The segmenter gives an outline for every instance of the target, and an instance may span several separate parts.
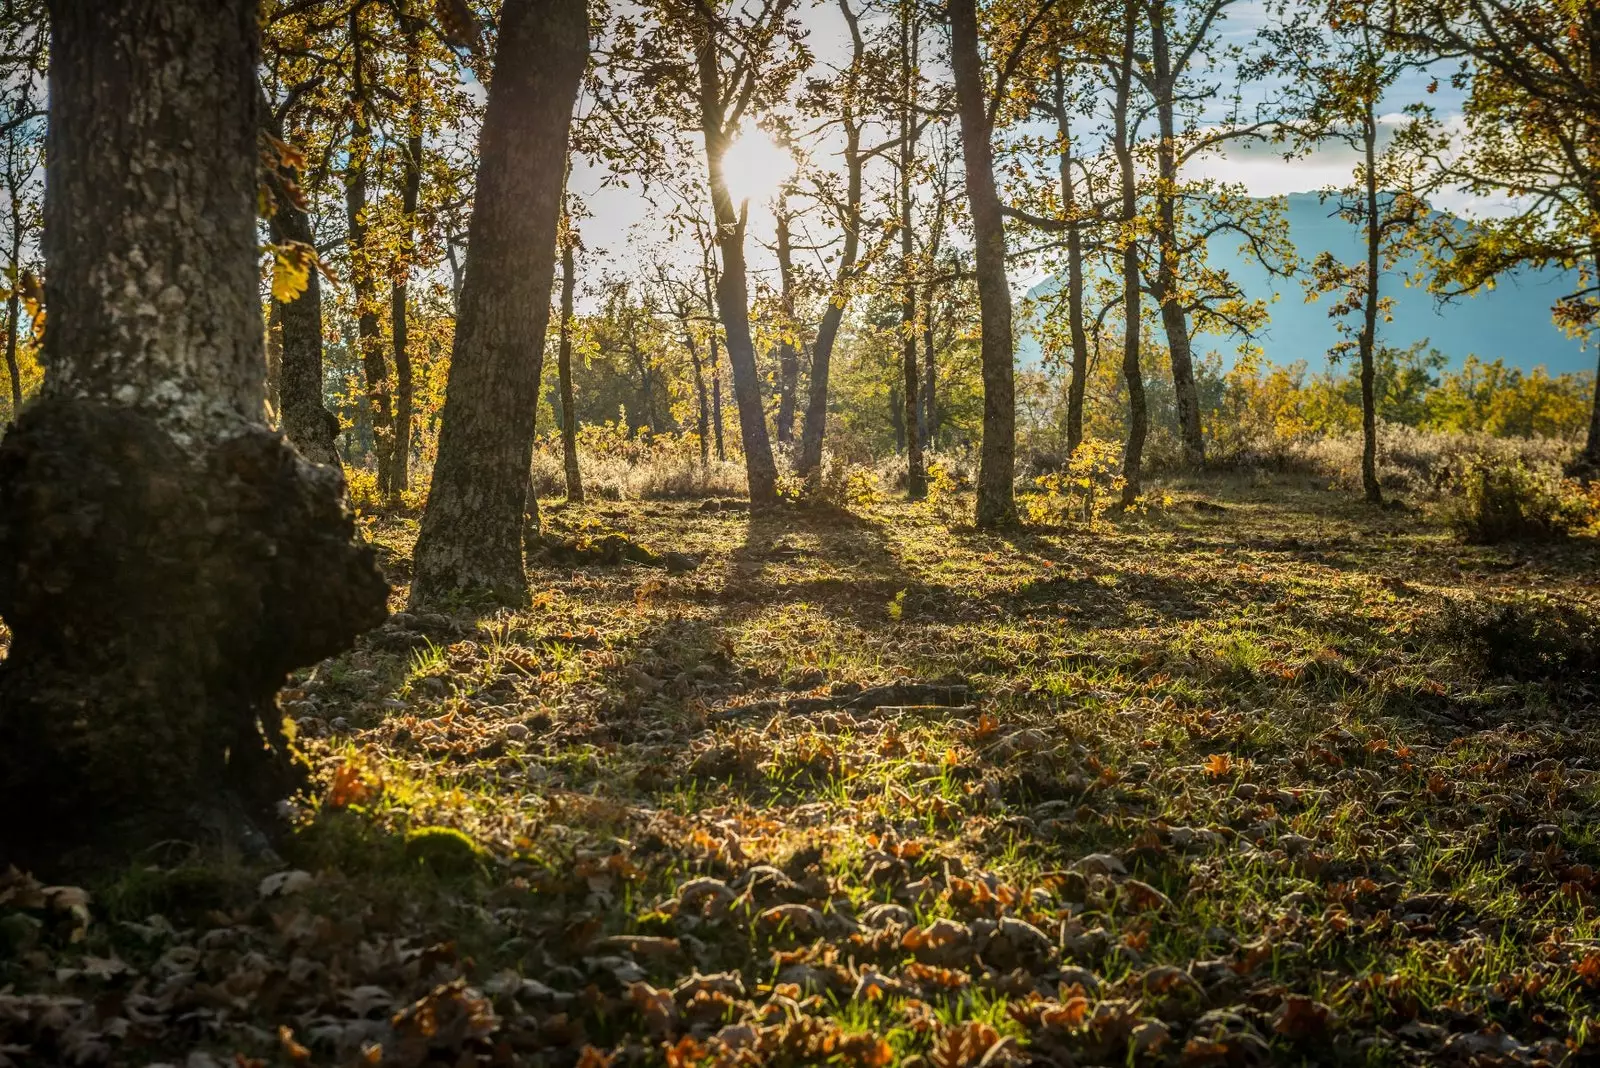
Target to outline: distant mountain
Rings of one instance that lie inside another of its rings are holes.
[[[1549,311],[1554,301],[1578,287],[1576,271],[1521,271],[1501,279],[1495,289],[1441,306],[1425,288],[1404,288],[1403,279],[1417,264],[1403,261],[1383,277],[1383,291],[1396,299],[1392,323],[1379,323],[1379,342],[1402,348],[1425,338],[1458,366],[1468,354],[1528,369],[1542,364],[1552,373],[1595,369],[1595,357],[1553,325]],[[1257,262],[1240,254],[1235,235],[1213,238],[1209,250],[1212,263],[1227,268],[1249,297],[1278,298],[1270,307],[1271,322],[1258,339],[1268,359],[1281,365],[1304,359],[1313,370],[1323,369],[1327,351],[1339,340],[1334,321],[1328,317],[1329,295],[1307,304],[1299,279],[1273,279]],[[1364,257],[1364,239],[1357,228],[1334,215],[1334,202],[1324,203],[1315,192],[1289,195],[1287,213],[1291,238],[1302,259],[1308,263],[1324,250],[1347,262],[1357,262]],[[1237,344],[1232,339],[1202,335],[1196,339],[1196,354],[1214,349],[1230,360]],[[1036,339],[1025,337],[1018,353],[1025,364],[1038,361],[1040,352]],[[1048,278],[1029,289],[1030,296],[1045,296],[1059,288],[1056,278]]]

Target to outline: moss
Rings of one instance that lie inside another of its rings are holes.
[[[486,857],[485,851],[467,835],[456,829],[438,826],[416,828],[406,834],[405,851],[408,860],[423,865],[436,874],[444,876],[457,876],[474,874],[482,870]]]

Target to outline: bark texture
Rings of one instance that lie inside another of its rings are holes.
[[[540,368],[549,313],[569,129],[576,93],[588,57],[588,24],[585,0],[508,0],[502,11],[496,63],[483,125],[475,204],[469,228],[469,247],[432,487],[414,556],[413,605],[436,603],[458,595],[516,604],[528,598],[522,543]]]
[[[1129,405],[1129,428],[1124,454],[1121,507],[1131,507],[1142,493],[1142,458],[1148,431],[1148,413],[1141,363],[1141,291],[1138,247],[1131,235],[1126,235],[1121,253],[1125,328],[1124,335],[1123,370]],[[1119,170],[1122,221],[1126,230],[1131,231],[1138,216],[1137,177],[1130,139],[1130,118],[1138,7],[1129,3],[1125,16],[1121,63],[1117,74],[1113,139]]]
[[[1374,104],[1368,101],[1363,118],[1363,144],[1365,169],[1364,210],[1366,221],[1366,272],[1362,322],[1358,336],[1363,434],[1362,475],[1365,498],[1370,504],[1382,504],[1382,494],[1376,471],[1377,438],[1375,384],[1375,353],[1382,251],[1382,225],[1376,163],[1378,127]]]
[[[404,223],[403,246],[391,283],[391,331],[395,376],[395,390],[393,420],[394,436],[387,492],[396,496],[408,489],[412,433],[414,384],[408,333],[409,273],[415,259],[423,150],[422,119],[419,103],[413,99],[408,112],[408,137],[406,142],[401,193]],[[407,84],[414,86],[421,78],[415,26],[409,28],[407,46]]]
[[[1068,322],[1071,351],[1068,392],[1067,429],[1068,454],[1074,452],[1083,439],[1083,413],[1088,372],[1089,346],[1084,320],[1084,265],[1082,229],[1074,224],[1066,233]],[[1063,209],[1066,218],[1075,220],[1077,212],[1077,185],[1072,172],[1074,153],[1064,71],[1058,66],[1054,72],[1053,89],[1053,107],[1059,142],[1058,166]]]
[[[368,548],[357,543],[336,472],[310,465],[263,423],[264,364],[256,271],[257,9],[253,0],[53,0],[45,252],[50,325],[44,344],[45,390],[0,443],[0,609],[15,637],[0,671],[0,811],[29,813],[29,819],[0,821],[0,864],[58,865],[85,846],[102,862],[159,838],[192,833],[198,807],[263,813],[297,781],[299,771],[282,740],[274,695],[288,670],[343,650],[359,631],[382,620],[387,592]]]
[[[976,520],[978,527],[991,528],[1014,524],[1017,519],[1014,494],[1015,436],[1014,378],[1011,295],[1005,267],[1006,241],[1003,218],[994,180],[990,124],[980,58],[975,0],[952,0],[949,6],[951,25],[951,58],[958,103],[966,181],[975,238],[975,263],[981,322],[981,363],[984,392],[982,440],[977,495]]]
[[[785,321],[785,335],[778,345],[779,367],[779,403],[776,422],[776,438],[780,445],[789,445],[793,441],[799,371],[799,348],[791,333],[799,328],[795,320],[794,277],[790,231],[790,218],[785,199],[780,199],[776,222],[776,249],[780,272],[780,298]]]
[[[908,497],[912,500],[924,499],[928,490],[923,454],[922,422],[920,414],[919,360],[916,335],[917,307],[915,281],[914,204],[912,194],[912,171],[915,164],[917,129],[913,98],[917,55],[917,33],[912,4],[901,5],[900,23],[901,93],[898,181],[898,203],[900,215],[901,261],[901,339],[905,413]]]

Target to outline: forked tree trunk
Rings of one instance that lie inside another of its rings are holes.
[[[320,271],[314,262],[309,268],[306,287],[296,299],[279,305],[280,370],[278,384],[280,425],[291,443],[308,459],[316,463],[341,467],[335,445],[340,429],[338,419],[325,407],[323,395],[323,324]],[[314,246],[314,236],[307,212],[296,204],[291,190],[298,185],[300,175],[280,162],[271,176],[275,207],[269,225],[274,242]],[[284,129],[263,94],[258,101],[268,133],[285,141]]]
[[[982,439],[975,522],[982,528],[1009,526],[1017,521],[1014,492],[1015,440],[1014,380],[1011,295],[1005,267],[1006,245],[1004,222],[994,180],[991,135],[979,52],[976,0],[950,0],[951,59],[958,102],[967,187],[975,239],[975,265],[981,320],[981,365],[984,394]]]
[[[50,106],[44,242],[50,326],[44,341],[45,389],[0,443],[0,608],[15,637],[0,671],[0,810],[28,818],[0,821],[0,865],[69,863],[75,846],[97,849],[80,857],[102,862],[230,812],[265,813],[299,781],[273,697],[288,671],[345,649],[357,633],[383,619],[386,591],[369,549],[357,543],[336,473],[308,464],[264,423],[262,324],[257,294],[256,179],[258,12],[253,0],[51,0]]]
[[[571,332],[574,316],[576,272],[574,243],[570,235],[562,243],[562,279],[561,283],[558,334],[558,383],[562,414],[562,439],[567,501],[578,502],[585,500],[576,444],[577,421],[572,372],[572,341]]]
[[[1151,5],[1151,32],[1158,131],[1155,235],[1159,246],[1154,295],[1157,299],[1168,346],[1184,462],[1192,467],[1204,464],[1204,439],[1192,354],[1188,316],[1180,294],[1177,209],[1178,170],[1175,113],[1176,78],[1168,44],[1168,0],[1155,0]]]
[[[777,472],[771,448],[749,320],[747,271],[744,245],[748,218],[747,203],[736,209],[723,172],[723,158],[730,143],[718,56],[719,28],[708,7],[702,7],[696,45],[700,116],[720,267],[715,290],[717,308],[723,326],[737,404],[750,501],[757,506],[777,502]]]
[[[469,229],[469,248],[432,487],[414,555],[413,605],[441,602],[456,596],[525,604],[529,593],[521,553],[537,397],[550,303],[570,120],[588,53],[588,24],[585,0],[507,0],[502,10],[498,49],[482,131],[475,203]]]

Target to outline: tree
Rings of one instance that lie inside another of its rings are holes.
[[[413,604],[422,605],[457,595],[486,596],[505,603],[524,603],[529,593],[522,561],[522,538],[538,390],[552,286],[569,131],[577,91],[588,57],[588,22],[584,0],[508,0],[502,11],[495,65],[483,127],[476,195],[469,231],[470,254],[466,266],[433,481],[414,556]]]
[[[580,243],[572,224],[571,211],[565,214],[559,243],[562,269],[559,306],[558,347],[558,385],[561,410],[561,425],[566,493],[569,502],[580,502],[585,500],[576,444],[577,422],[572,372],[574,303],[576,280],[576,251]]]
[[[976,0],[950,0],[949,13],[951,32],[951,59],[960,120],[967,189],[975,241],[975,266],[981,317],[984,412],[976,511],[977,526],[991,528],[1014,524],[1017,516],[1014,497],[1015,433],[1014,377],[1011,297],[1006,271],[1006,235],[993,170],[992,126],[980,55]]]
[[[298,781],[273,696],[289,670],[344,650],[356,634],[383,619],[387,591],[368,548],[358,543],[335,476],[306,462],[264,423],[264,363],[257,277],[258,11],[254,0],[165,0],[157,19],[142,0],[53,0],[44,247],[49,325],[44,338],[45,386],[0,443],[0,608],[15,637],[0,671],[0,804],[30,817],[0,825],[0,862],[45,863],[93,840],[121,852],[194,827],[197,809],[262,815]]]
[[[1435,183],[1508,199],[1518,209],[1506,218],[1483,220],[1445,236],[1434,291],[1452,297],[1478,291],[1518,267],[1578,269],[1580,287],[1562,297],[1552,309],[1556,321],[1572,334],[1595,337],[1600,326],[1600,169],[1600,9],[1591,3],[1554,3],[1547,0],[1396,0],[1384,32],[1402,49],[1460,64],[1453,81],[1470,88],[1462,110],[1467,134],[1455,152],[1435,158]],[[1589,429],[1573,470],[1592,475],[1600,473],[1600,370],[1598,366]]]
[[[1331,0],[1318,21],[1290,20],[1268,37],[1300,100],[1302,142],[1337,140],[1355,151],[1358,160],[1350,184],[1324,192],[1341,218],[1362,230],[1366,254],[1360,264],[1344,264],[1327,251],[1316,258],[1306,281],[1308,300],[1332,293],[1329,312],[1346,336],[1329,354],[1336,360],[1354,350],[1360,370],[1363,438],[1362,481],[1367,502],[1381,505],[1382,493],[1377,474],[1376,354],[1380,319],[1387,320],[1394,299],[1382,295],[1380,278],[1407,252],[1419,246],[1429,207],[1414,192],[1421,183],[1420,158],[1431,145],[1423,117],[1396,132],[1387,145],[1381,145],[1380,102],[1402,73],[1419,62],[1417,56],[1398,50],[1385,34],[1380,0]]]
[[[41,12],[26,4],[25,9],[12,12],[0,29],[0,48],[17,59],[0,93],[0,183],[9,201],[0,223],[4,253],[5,330],[4,349],[12,418],[20,409],[24,394],[19,348],[25,292],[36,278],[33,252],[41,222],[38,208],[46,114],[43,107],[41,81],[48,41]]]
[[[900,332],[902,359],[904,417],[907,461],[907,492],[909,499],[920,500],[927,495],[927,481],[923,458],[923,438],[919,409],[922,395],[919,383],[919,365],[915,258],[913,177],[917,162],[917,143],[922,126],[916,113],[919,32],[913,0],[900,0],[899,25],[899,57],[901,78],[896,106],[899,125],[898,187],[897,204],[899,209],[901,317]]]

